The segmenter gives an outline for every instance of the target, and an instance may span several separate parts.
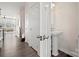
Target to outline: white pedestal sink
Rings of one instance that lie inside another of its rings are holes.
[[[59,54],[58,51],[58,35],[59,35],[63,32],[57,31],[53,31],[52,34],[52,55],[57,56]]]

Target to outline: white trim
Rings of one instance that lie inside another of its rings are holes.
[[[27,42],[29,47],[31,47],[36,51],[38,55],[40,55],[37,49],[36,49],[30,44],[29,43],[29,42],[25,40],[25,42]]]
[[[60,48],[59,49],[59,50],[64,52],[74,57],[78,57],[78,56],[77,52],[71,51],[66,49]]]

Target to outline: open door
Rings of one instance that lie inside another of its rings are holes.
[[[33,47],[37,52],[40,57],[50,57],[51,55],[51,36],[50,38],[51,34],[50,36],[51,32],[50,34],[51,28],[51,21],[50,17],[51,19],[50,15],[51,17],[50,11],[50,7],[51,3],[49,2],[29,2],[28,4],[28,8],[26,7],[28,10],[27,14],[26,12],[27,16],[27,20],[28,24],[26,31],[27,37],[26,42],[30,43],[29,44],[29,46]]]
[[[51,3],[47,2],[41,2],[40,5],[40,36],[37,37],[40,38],[40,57],[50,57],[51,55],[51,22],[50,11],[51,9],[50,8],[51,4],[50,6]]]
[[[51,10],[50,12],[51,8],[50,10],[51,3],[49,2],[50,3],[47,2],[45,3],[40,3],[40,35],[42,36],[42,40],[40,40],[40,56],[46,57],[50,57],[51,55],[51,16],[50,18],[51,15],[50,14]]]

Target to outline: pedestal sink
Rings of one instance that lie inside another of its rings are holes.
[[[57,56],[59,54],[58,51],[58,36],[61,35],[62,32],[60,31],[53,31],[52,34],[52,43],[51,41],[52,45],[52,55]]]

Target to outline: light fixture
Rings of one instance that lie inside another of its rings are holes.
[[[49,5],[45,5],[45,7],[49,7]]]
[[[2,17],[5,19],[6,17],[7,16]]]
[[[55,3],[51,3],[51,8],[54,8],[55,7]]]

